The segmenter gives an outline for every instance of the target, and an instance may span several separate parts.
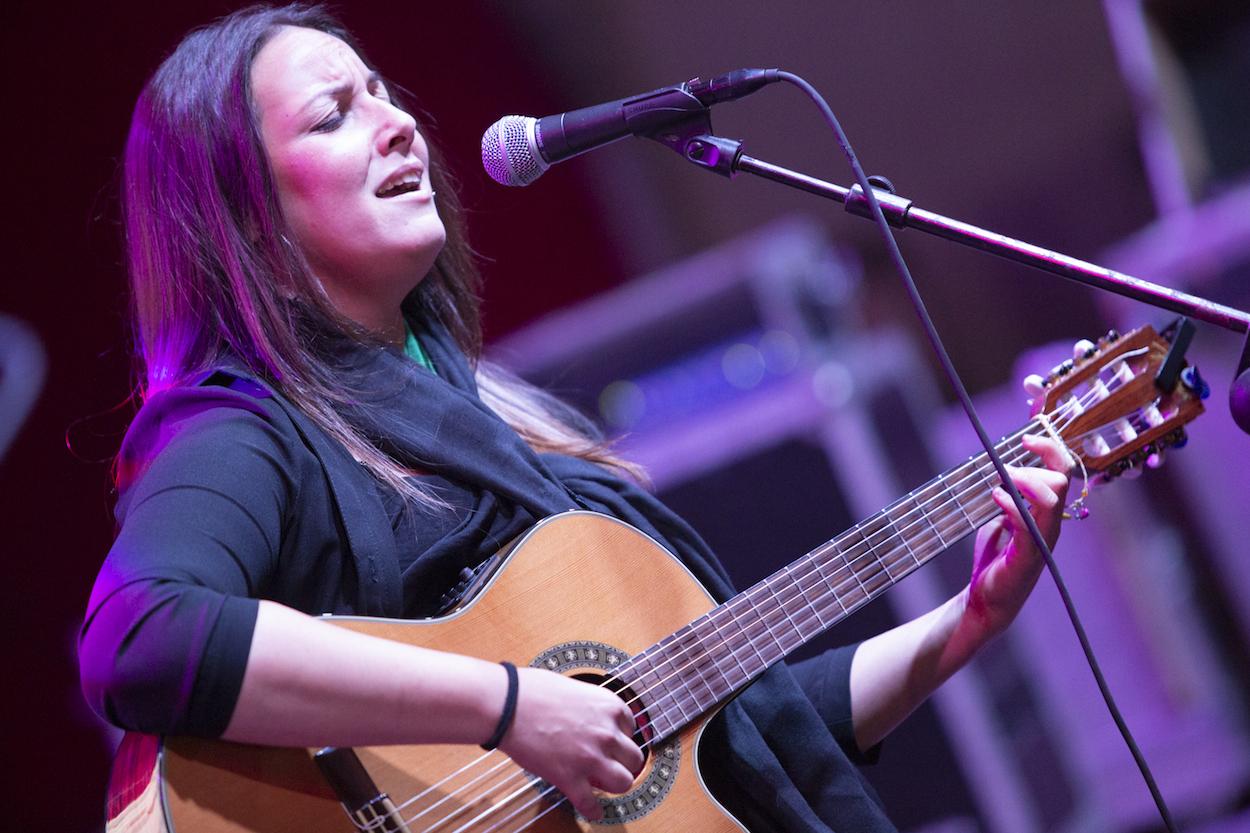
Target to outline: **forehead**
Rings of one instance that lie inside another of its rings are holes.
[[[370,72],[355,51],[339,38],[320,31],[301,27],[283,26],[260,50],[253,62],[251,76],[254,98],[262,110],[274,105],[300,106],[313,94],[328,85],[365,77]]]

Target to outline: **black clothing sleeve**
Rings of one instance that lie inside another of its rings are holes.
[[[87,700],[99,714],[115,725],[144,732],[219,736],[228,725],[242,682],[260,598],[278,567],[281,540],[291,507],[299,501],[299,457],[254,399],[222,388],[183,388],[162,393],[147,403],[129,431],[119,459],[122,490],[116,510],[119,532],[96,581],[80,637],[81,681]]]
[[[789,663],[791,671],[803,691],[812,702],[831,733],[849,759],[858,764],[872,764],[878,761],[880,744],[865,752],[860,750],[854,735],[850,690],[850,671],[855,652],[860,647],[857,643],[832,649],[813,657],[800,661]]]

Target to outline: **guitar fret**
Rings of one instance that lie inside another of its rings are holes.
[[[651,708],[663,713],[674,727],[682,725],[690,719],[681,702],[680,691],[675,689],[671,675],[671,663],[666,656],[665,646],[673,640],[671,636],[656,646],[659,650],[652,650],[640,655],[637,659],[639,663],[645,662],[648,668],[640,677],[640,689],[653,695],[650,700]],[[681,720],[677,719],[670,709],[675,706],[681,714]],[[663,661],[656,663],[657,653]]]
[[[719,674],[720,685],[713,689],[717,701],[727,694],[733,691],[746,680],[741,679],[736,681],[732,680],[726,670],[725,655],[733,656],[733,648],[721,638],[719,628],[714,628],[717,641],[708,647],[707,654],[712,667]],[[730,666],[729,671],[734,670]]]
[[[738,654],[737,645],[740,641],[742,634],[741,628],[732,615],[728,617],[729,623],[737,629],[737,634],[726,638],[719,622],[716,622],[715,617],[710,614],[706,618],[713,623],[718,635],[721,639],[722,644],[728,646],[730,656],[734,659],[743,677],[739,684],[751,678],[752,674],[743,663]]]
[[[842,610],[844,615],[849,612],[842,600],[839,592],[830,581],[825,569],[825,562],[821,559],[814,559],[813,562],[820,577],[820,579],[829,590],[834,599]],[[845,558],[841,554],[834,541],[830,541],[826,546],[831,547],[835,554],[845,562]]]
[[[943,483],[944,489],[950,500],[954,502],[970,527],[975,525],[969,516],[964,505],[964,499],[962,495],[955,495],[950,488],[950,478],[944,478]],[[968,463],[956,470],[956,473],[961,481],[968,475],[959,474],[971,463],[971,459]]]
[[[773,599],[774,610],[779,610],[786,621],[794,631],[801,641],[803,637],[803,633],[791,616],[786,604],[784,600],[778,596],[772,581],[766,580],[764,585]]]
[[[875,597],[884,586],[892,582],[888,569],[882,561],[880,554],[877,550],[878,545],[869,540],[868,536],[864,534],[864,529],[870,524],[879,522],[881,516],[878,515],[858,527],[860,535],[873,559],[873,563],[868,565],[870,569],[875,565],[876,569],[868,578],[869,588],[865,590],[866,594],[870,599]],[[886,584],[877,584],[873,586],[874,581],[884,575]],[[881,532],[880,527],[869,534],[876,535]]]
[[[719,675],[720,683],[714,686],[709,684],[718,700],[723,694],[734,691],[737,686],[745,682],[745,677],[736,681],[730,678],[730,674],[735,672],[733,667],[728,665],[727,659],[732,658],[737,666],[737,673],[745,673],[735,654],[735,647],[725,636],[715,618],[711,616],[705,616],[688,626],[697,634],[702,627],[706,626],[710,633],[698,635],[704,646],[705,653],[712,667]]]
[[[702,670],[710,660],[703,643],[692,628],[687,627],[681,631],[677,642],[681,648],[674,662],[674,674],[677,684],[689,692],[702,711],[704,706],[700,693],[700,687],[707,692],[709,704],[717,702],[718,696],[711,686]]]
[[[863,556],[857,555],[857,548],[862,548],[862,544],[853,544],[846,550],[840,550],[839,555],[844,565],[838,569],[838,586],[847,585],[843,595],[853,609],[861,603],[861,599],[870,598],[867,588],[863,585],[853,564],[855,560]],[[850,576],[850,583],[845,576],[847,572]]]
[[[914,535],[911,527],[901,515],[897,521],[893,514],[900,506],[896,502],[881,513],[886,523],[881,530],[886,533],[886,526],[891,530],[884,544],[885,552],[882,560],[885,564],[887,573],[892,583],[900,580],[921,563],[914,553],[910,536]]]
[[[862,545],[866,551],[870,546],[857,526],[850,531],[860,534],[861,544],[851,544],[851,558],[849,558],[845,552],[840,552],[843,561],[846,569],[850,572],[852,577],[862,593],[865,599],[871,598],[871,595],[859,576],[857,569],[854,565],[862,556],[855,553],[856,548]]]
[[[754,587],[743,594],[747,602],[758,620],[763,626],[764,631],[775,645],[778,653],[775,656],[770,654],[766,655],[761,651],[761,658],[765,660],[765,665],[770,665],[779,657],[784,655],[785,651],[784,647],[773,630],[766,617],[760,613],[759,609],[753,597],[753,593]]]
[[[806,609],[814,615],[817,626],[809,631],[805,639],[825,628],[827,624],[821,614],[820,605],[812,601],[812,597],[808,595],[808,588],[817,588],[820,583],[819,575],[811,568],[813,559],[808,558],[793,564],[786,568],[787,576],[798,590]],[[797,578],[793,577],[796,572],[799,574]],[[808,582],[808,587],[803,583]]]
[[[732,605],[739,599],[735,599],[727,603],[727,608],[731,613],[730,621],[737,628],[743,642],[750,647],[756,658],[759,662],[759,667],[751,674],[758,673],[768,666],[768,662],[761,652],[749,633],[743,626],[741,617],[738,612],[732,611]],[[740,658],[738,663],[742,664]],[[755,612],[752,606],[752,612]]]
[[[946,545],[945,539],[939,528],[934,522],[929,511],[925,508],[925,504],[917,496],[917,492],[921,492],[927,487],[923,487],[908,494],[908,498],[915,507],[913,511],[918,513],[923,522],[937,538],[940,546],[944,549]]]
[[[906,513],[902,517],[905,523],[904,527],[900,527],[898,522],[890,513],[891,507],[884,510],[883,515],[889,524],[894,530],[894,538],[902,542],[903,547],[911,557],[917,567],[921,563],[912,549],[910,541],[904,530],[909,528],[913,525],[906,520]],[[907,566],[899,577],[910,570],[910,566]],[[891,574],[891,578],[895,577]]]
[[[959,512],[952,512],[951,502],[954,502],[946,478],[938,478],[917,491],[920,496],[917,501],[925,510],[925,515],[944,548],[958,540],[968,531],[961,521],[962,508],[957,501],[955,507]]]

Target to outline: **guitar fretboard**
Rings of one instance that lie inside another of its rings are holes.
[[[990,496],[992,487],[1000,481],[989,457],[983,453],[946,472],[702,616],[664,640],[632,657],[618,675],[641,699],[657,742],[737,693],[770,666],[886,591],[889,587],[1001,512]],[[995,447],[1008,463],[1034,466],[1039,460],[1018,445],[1019,432]]]

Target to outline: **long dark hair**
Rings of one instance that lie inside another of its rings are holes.
[[[348,31],[322,6],[296,5],[248,7],[190,33],[152,76],[137,100],[125,153],[123,195],[126,252],[132,291],[132,309],[140,400],[187,381],[224,362],[239,363],[277,388],[383,481],[411,500],[432,501],[407,478],[408,469],[376,448],[339,412],[346,395],[333,369],[317,350],[329,333],[370,341],[377,338],[339,313],[327,298],[292,239],[280,207],[252,103],[250,77],[254,58],[282,25],[316,29],[345,41],[374,69]],[[535,448],[571,453],[609,465],[623,466],[597,439],[574,427],[559,404],[527,385],[480,363],[479,275],[466,236],[454,182],[430,140],[430,176],[447,239],[432,268],[404,303],[406,313],[436,317],[450,332],[478,372],[483,398]]]

